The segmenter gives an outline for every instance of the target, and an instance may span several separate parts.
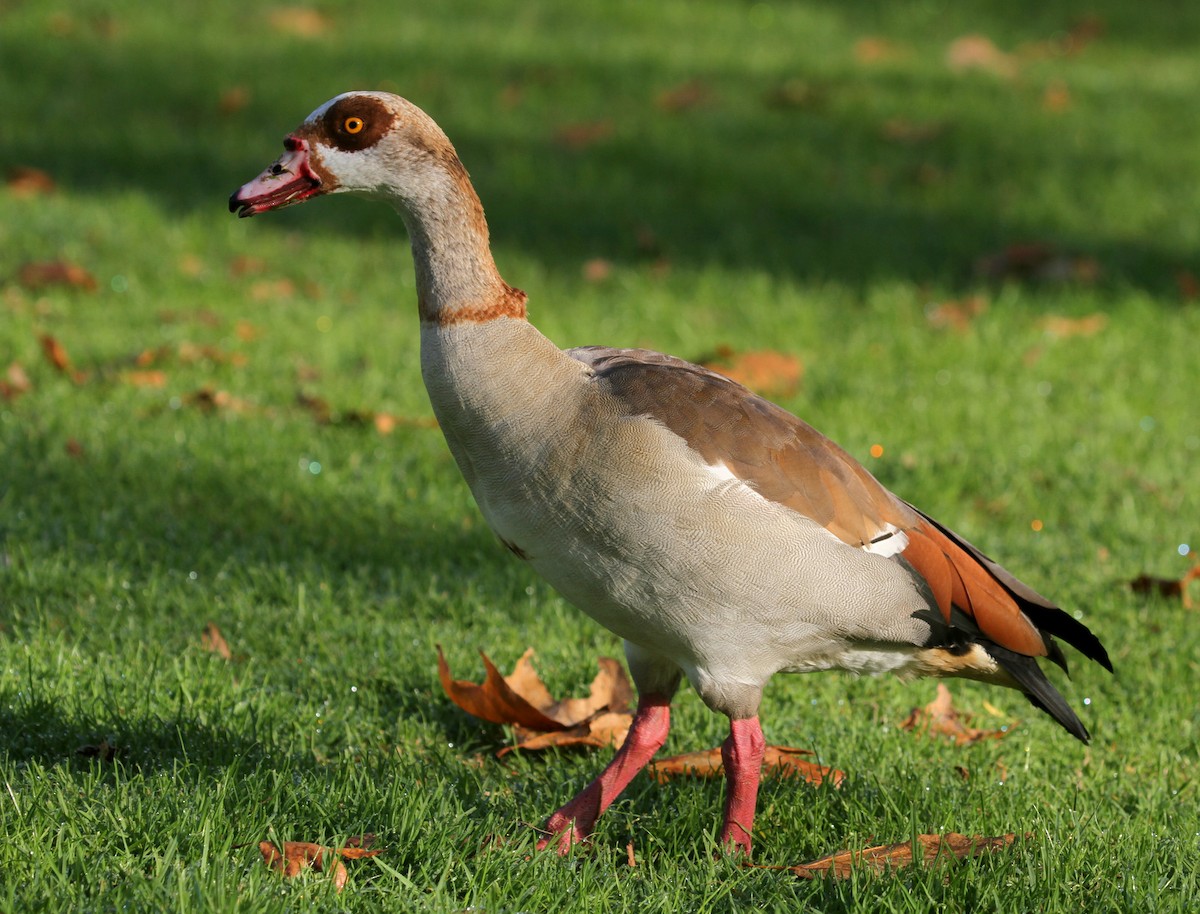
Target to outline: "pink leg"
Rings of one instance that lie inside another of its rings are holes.
[[[651,694],[641,697],[630,729],[625,741],[604,771],[581,792],[549,818],[544,827],[551,834],[539,840],[537,847],[540,851],[556,841],[558,853],[565,854],[573,842],[581,842],[590,837],[596,821],[639,771],[643,769],[666,740],[670,725],[670,699],[660,694]]]
[[[765,741],[759,719],[755,717],[731,721],[730,735],[722,746],[722,757],[726,775],[726,797],[721,842],[730,852],[746,854],[747,859],[751,854],[751,835],[755,814],[758,789],[765,746]]]

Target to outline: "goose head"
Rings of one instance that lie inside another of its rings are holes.
[[[429,198],[446,197],[466,176],[449,139],[428,115],[403,98],[383,92],[348,92],[333,98],[313,111],[284,141],[285,152],[261,174],[235,191],[229,199],[230,210],[243,218],[298,203],[326,194],[345,192],[388,197],[403,210],[419,209]]]

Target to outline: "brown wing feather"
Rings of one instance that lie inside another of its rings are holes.
[[[721,463],[766,498],[781,503],[819,523],[840,539],[853,546],[866,545],[889,524],[903,528],[920,521],[916,512],[889,492],[849,454],[801,420],[722,375],[673,357],[650,351],[584,347],[568,353],[592,367],[596,378],[634,414],[652,417],[681,437],[710,464]]]

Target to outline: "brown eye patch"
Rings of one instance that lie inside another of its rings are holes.
[[[365,149],[375,144],[392,126],[395,115],[377,99],[361,96],[351,96],[338,101],[325,112],[320,124],[321,140],[334,147],[347,151],[355,151]]]

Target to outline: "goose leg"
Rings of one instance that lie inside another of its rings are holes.
[[[730,853],[744,853],[748,859],[751,854],[751,834],[754,820],[765,742],[759,719],[755,717],[731,720],[730,735],[722,746],[722,758],[726,774],[726,794],[721,842]]]
[[[572,800],[550,816],[543,829],[551,834],[539,840],[537,847],[540,851],[555,843],[559,854],[565,854],[573,843],[585,841],[591,834],[596,821],[639,771],[643,769],[666,740],[670,725],[670,698],[660,693],[650,693],[640,698],[627,738],[603,772]]]

